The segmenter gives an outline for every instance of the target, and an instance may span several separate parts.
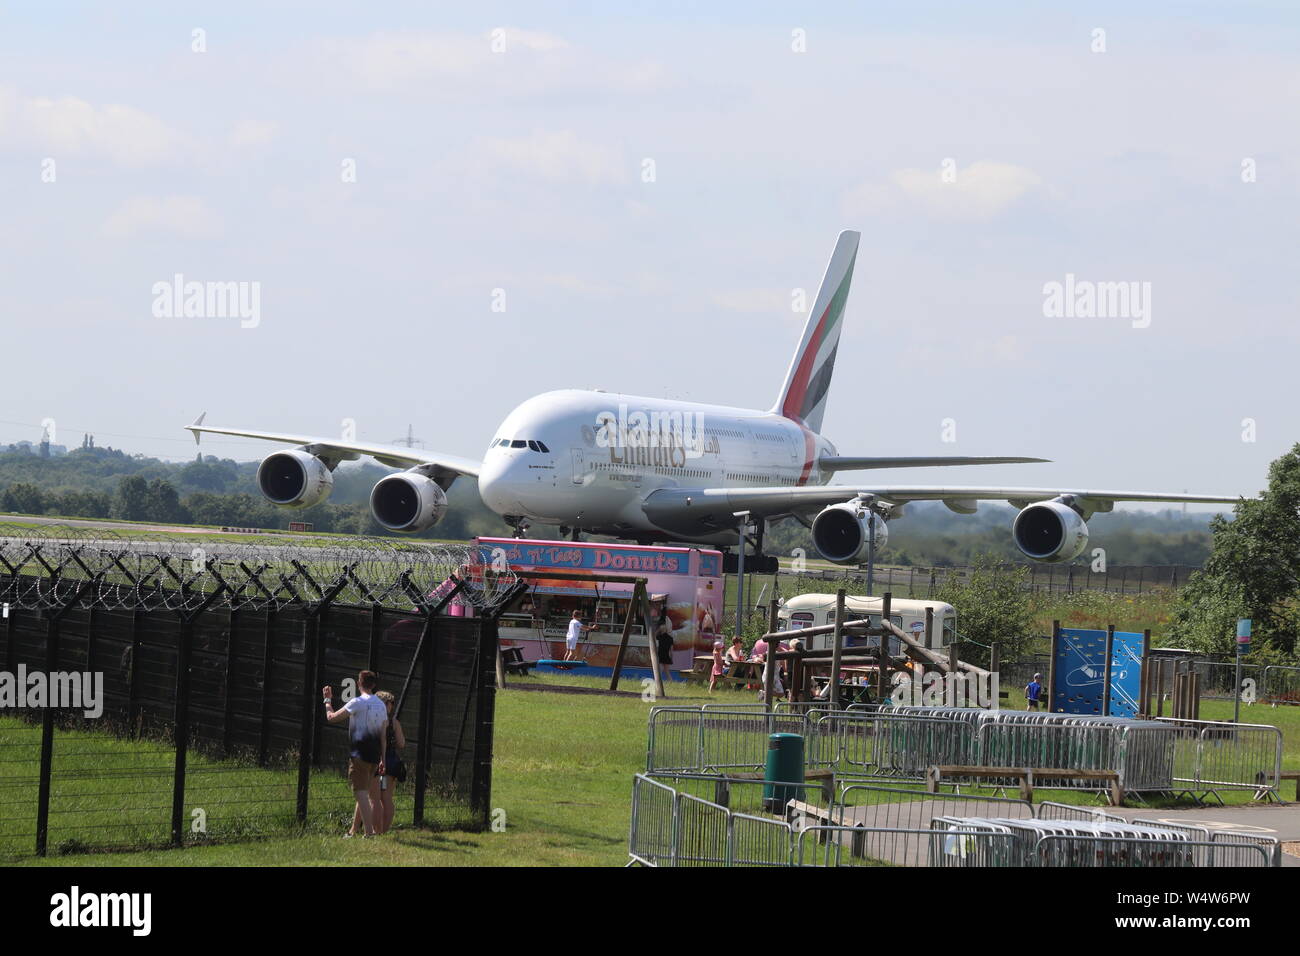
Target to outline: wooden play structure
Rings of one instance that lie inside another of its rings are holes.
[[[945,653],[933,649],[935,625],[932,612],[927,608],[924,636],[921,640],[890,622],[892,594],[884,593],[879,624],[868,619],[845,620],[845,590],[837,591],[835,623],[816,627],[777,631],[778,605],[774,599],[769,606],[769,632],[762,637],[769,647],[779,647],[780,643],[825,634],[834,635],[830,648],[821,650],[795,649],[771,653],[778,665],[784,664],[789,676],[790,701],[794,702],[814,700],[814,679],[824,674],[831,686],[824,697],[833,708],[841,706],[847,693],[859,694],[857,688],[866,687],[876,703],[889,697],[895,672],[911,671],[914,662],[946,675],[960,673],[987,679],[991,672],[960,660],[960,640],[953,640]],[[766,668],[764,675],[764,700],[773,706],[776,668]],[[876,638],[874,646],[844,647],[845,637]],[[862,675],[864,683],[844,685],[837,677],[845,673]],[[896,639],[903,653],[899,657],[890,653],[890,638]],[[997,651],[994,647],[990,670],[995,673],[997,668]]]

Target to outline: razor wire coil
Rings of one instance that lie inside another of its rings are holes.
[[[483,611],[497,607],[518,584],[518,575],[510,568],[486,559],[478,546],[420,542],[374,537],[312,538],[309,542],[288,537],[281,541],[224,541],[196,533],[151,533],[146,536],[127,536],[108,529],[54,526],[43,528],[0,523],[0,601],[15,607],[46,610],[75,604],[106,609],[164,608],[189,613],[203,607],[278,609],[326,604],[397,607],[434,607],[447,600]]]

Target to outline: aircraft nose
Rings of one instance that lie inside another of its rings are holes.
[[[485,504],[498,514],[517,513],[520,509],[513,477],[513,460],[509,455],[497,453],[489,456],[481,468],[478,480],[480,495]]]

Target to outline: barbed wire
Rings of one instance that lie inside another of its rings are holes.
[[[0,600],[23,608],[50,609],[73,604],[109,609],[166,607],[176,611],[191,611],[206,605],[258,609],[307,608],[326,603],[411,609],[437,605],[463,581],[451,601],[484,610],[496,607],[518,583],[517,574],[473,545],[438,544],[390,538],[316,536],[269,541],[219,540],[210,533],[152,532],[144,536],[128,535],[109,529],[62,526],[37,527],[0,523]]]

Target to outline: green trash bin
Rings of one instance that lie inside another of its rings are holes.
[[[801,735],[789,733],[775,733],[770,735],[765,764],[763,796],[765,809],[772,813],[783,814],[789,801],[800,798],[802,788],[776,785],[777,782],[787,784],[804,782],[804,739]]]

